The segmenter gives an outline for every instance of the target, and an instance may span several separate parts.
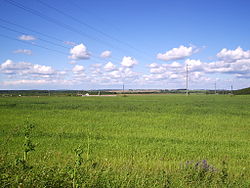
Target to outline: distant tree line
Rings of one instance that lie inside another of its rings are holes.
[[[112,94],[116,94],[116,92],[104,91],[99,91],[95,90],[91,91],[79,90],[0,90],[0,96],[11,96],[15,97],[20,96],[73,96],[84,95],[88,93],[90,95],[96,95],[100,94],[103,95]]]
[[[249,95],[250,93],[250,87],[248,88],[246,88],[234,91],[234,94],[239,95]]]
[[[175,89],[173,90],[164,89],[160,90],[151,90],[153,91],[147,90],[128,90],[123,92],[122,90],[113,91],[111,90],[0,90],[0,96],[4,97],[8,97],[13,96],[13,97],[22,96],[80,96],[88,94],[91,95],[106,95],[127,94],[185,94],[187,90],[183,89]],[[241,95],[245,95],[250,94],[250,88],[243,88],[245,89],[236,90],[230,91],[232,90],[216,90],[218,91],[212,90],[189,90],[188,94],[228,94]]]

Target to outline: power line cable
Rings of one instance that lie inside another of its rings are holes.
[[[47,21],[57,25],[66,29],[72,32],[76,33],[80,35],[88,38],[95,41],[103,44],[112,48],[122,50],[121,48],[116,46],[116,47],[111,44],[101,40],[99,38],[93,37],[85,33],[70,26],[48,16],[43,14],[40,12],[36,10],[29,8],[28,7],[21,4],[15,1],[11,0],[3,0],[8,3],[25,11],[37,16]],[[145,60],[145,53],[143,57]],[[146,55],[148,55],[147,53]]]
[[[108,34],[90,25],[85,22],[74,17],[69,14],[66,13],[48,4],[40,0],[35,0],[37,1],[41,4],[61,14],[62,15],[71,19],[78,23],[79,23],[91,29],[96,32],[101,34],[106,37],[115,41],[123,44],[141,53],[145,53],[140,51],[142,50],[140,50],[131,45]]]
[[[147,57],[151,59],[152,57],[148,55],[148,53],[143,50],[140,49],[135,47],[129,43],[127,42],[123,42],[125,41],[120,40],[115,37],[111,36],[113,39],[114,37],[116,41],[117,40],[121,42],[119,43],[123,43],[123,44],[132,48],[138,52],[142,55],[144,55],[143,57],[145,60],[145,56],[144,58],[145,54]],[[112,24],[108,23],[104,19],[96,15],[94,16],[96,17],[100,20],[101,20],[102,23],[106,23],[105,22],[107,23],[108,26],[109,24],[109,27],[113,27],[115,30],[119,32],[120,31],[122,31],[119,28]],[[82,10],[82,6],[81,8],[77,3],[76,5],[75,1],[65,1],[69,3],[80,10]],[[86,9],[84,11],[88,12],[88,13],[93,15],[95,14],[91,12]],[[153,58],[152,61],[155,61]]]
[[[13,38],[11,37],[6,35],[0,34],[1,37],[6,38],[10,40],[16,41],[31,45],[41,48],[51,51],[52,51],[65,55],[69,55],[67,53],[57,50],[45,47],[44,46],[33,43],[30,43],[26,41],[15,39],[17,38]]]
[[[36,31],[32,29],[28,28],[18,24],[5,20],[1,18],[0,17],[0,21],[1,21],[10,25],[12,25],[23,29],[31,32],[39,34],[48,38],[50,38],[63,43],[66,42],[56,37],[50,35],[44,34],[38,31]]]
[[[27,7],[15,1],[11,0],[3,0],[8,3],[25,11],[37,16],[47,21],[57,25],[66,29],[70,31],[78,34],[85,37],[97,42],[104,44],[113,48],[115,48],[114,46],[104,41],[100,40],[100,39],[89,35],[84,32],[81,31],[74,28],[69,25],[63,23],[55,19],[43,14],[42,13],[38,11]]]
[[[1,18],[0,17],[0,21],[1,21],[10,25],[11,25],[21,28],[30,32],[36,33],[40,35],[45,36],[45,37],[53,39],[60,42],[65,43],[65,41],[56,37],[42,33],[38,31],[33,30],[15,23],[5,20]],[[14,30],[15,29],[6,28],[8,27],[2,26],[0,24],[0,28],[1,27],[5,29],[10,30],[14,32],[17,32],[21,34],[26,34],[26,33]],[[54,45],[59,46],[65,48],[70,49],[72,48],[67,47],[57,44]],[[111,60],[120,61],[119,59],[113,57],[110,58]],[[99,59],[103,60],[105,59],[103,59],[98,56],[92,55],[92,57],[95,57]],[[48,41],[44,39],[38,38],[39,39],[43,41],[48,42]]]
[[[115,25],[108,22],[102,17],[101,17],[97,15],[85,8],[84,11],[84,12],[88,12],[86,13],[91,14],[95,16],[95,18],[98,18],[96,19],[100,21],[98,22],[105,23],[110,26],[114,28],[114,30],[119,31],[117,32],[121,31],[120,28],[116,27]],[[66,1],[68,0],[64,1],[66,2],[72,6],[73,6],[82,11],[83,11],[83,6],[81,6],[74,1]]]
[[[31,43],[26,41],[20,40],[6,35],[0,34],[0,37],[6,38],[10,40],[16,41],[27,44],[35,46],[41,48],[51,51],[52,51],[65,55],[69,56],[68,55],[70,54],[57,50],[46,47],[43,46],[35,43]],[[96,57],[92,55],[93,56],[89,56],[92,57],[94,59],[96,59]]]
[[[41,38],[37,38],[37,39],[50,44],[61,47],[66,49],[70,49],[62,45],[58,44],[55,43]],[[10,28],[0,25],[1,28],[11,31],[17,33],[24,35],[27,35],[27,33],[24,33]]]
[[[53,42],[43,39],[39,37],[38,39],[37,37],[37,39],[50,44],[64,48],[70,50],[71,48],[63,46],[64,45],[57,44]],[[4,28],[3,29],[11,31],[17,33],[25,35],[26,35],[28,34],[20,31],[17,31],[17,30],[1,25],[0,24],[0,28]],[[104,60],[98,56],[94,55],[91,55],[92,59],[93,58],[99,59]],[[49,36],[45,34],[44,34],[40,32],[38,33],[45,36]],[[63,41],[64,40],[58,39],[59,41]],[[48,37],[53,38],[55,37],[50,36]],[[4,21],[7,23],[8,23],[8,21]],[[0,17],[0,21],[2,20]],[[30,30],[28,29],[26,28],[26,30]],[[113,57],[112,59],[114,59]]]

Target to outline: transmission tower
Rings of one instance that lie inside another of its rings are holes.
[[[215,87],[215,94],[217,94],[217,91],[216,80],[214,85]]]
[[[189,80],[189,75],[188,64],[186,64],[186,95],[188,96],[189,95],[188,86],[189,82],[188,84]]]

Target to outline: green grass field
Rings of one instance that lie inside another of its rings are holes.
[[[31,186],[38,187],[110,187],[250,187],[250,96],[197,95],[186,96],[182,95],[143,95],[145,96],[109,97],[19,97],[0,98],[0,157],[1,183],[2,187],[27,187]],[[22,159],[24,149],[23,144],[25,140],[24,131],[25,124],[34,124],[30,138],[35,145],[35,151],[28,152],[27,168],[19,164],[15,164],[16,159]],[[78,159],[73,150],[79,146],[83,149],[83,163],[77,166],[73,164]]]

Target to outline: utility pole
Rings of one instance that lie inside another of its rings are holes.
[[[216,81],[215,84],[215,95],[217,93],[216,88]]]
[[[189,77],[188,73],[189,75],[188,68],[188,64],[186,64],[186,93],[187,97],[189,94],[188,87],[188,82]]]

